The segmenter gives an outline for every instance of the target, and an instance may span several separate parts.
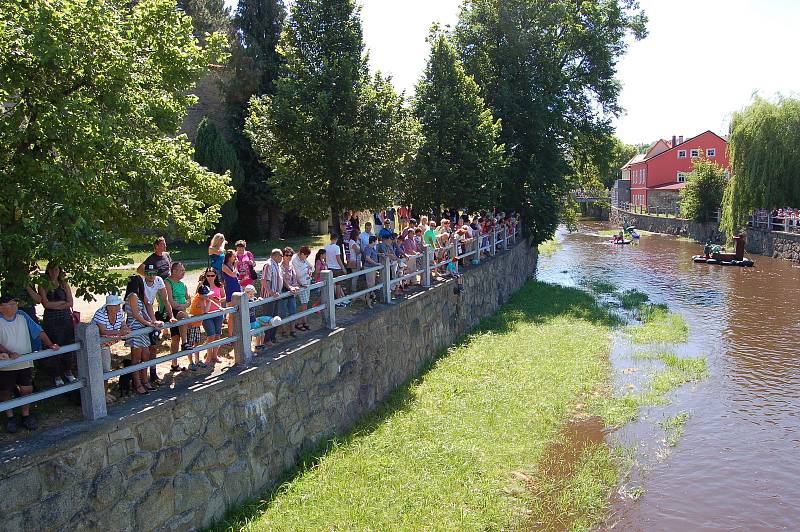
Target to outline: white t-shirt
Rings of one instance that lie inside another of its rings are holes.
[[[349,255],[348,260],[350,261],[357,262],[361,254],[360,246],[360,242],[355,240],[350,239],[348,243],[349,243]]]
[[[301,260],[297,253],[293,258],[291,263],[297,277],[297,281],[300,286],[309,286],[311,283],[311,277],[313,273],[313,268],[307,260]]]
[[[0,315],[0,343],[5,347],[12,352],[22,355],[30,353],[32,349],[30,334],[28,327],[27,321],[20,311],[15,316],[13,320],[9,321]],[[2,368],[0,371],[10,371],[29,368],[33,366],[32,362],[20,362],[20,363]]]
[[[341,270],[339,262],[337,259],[341,254],[341,249],[336,243],[332,243],[324,246],[326,253],[326,258],[328,269],[333,270]]]
[[[145,294],[147,301],[154,305],[158,291],[165,288],[165,284],[163,280],[160,276],[155,276],[152,286],[148,284],[145,279],[144,286]]]

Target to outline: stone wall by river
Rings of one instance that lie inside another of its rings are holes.
[[[387,307],[365,313],[343,328],[313,336],[303,345],[275,359],[257,360],[255,366],[233,369],[219,377],[194,384],[189,391],[159,397],[158,403],[93,422],[69,422],[63,427],[43,432],[12,448],[0,449],[0,492],[4,493],[0,513],[5,530],[188,530],[203,527],[222,517],[227,509],[257,495],[276,483],[301,457],[335,434],[343,433],[399,385],[416,374],[439,352],[500,307],[536,270],[536,250],[525,242],[465,273],[465,292],[455,295],[450,281]]]
[[[643,214],[636,214],[612,207],[610,215],[610,222],[615,225],[621,225],[624,219],[631,225],[644,231],[667,234],[676,236],[689,237],[699,242],[710,240],[715,243],[725,243],[725,237],[719,230],[718,224],[714,222],[706,223],[698,223],[690,220]]]
[[[772,231],[760,229],[747,228],[747,237],[746,248],[748,252],[791,261],[800,261],[800,234]]]

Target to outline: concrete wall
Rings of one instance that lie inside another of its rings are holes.
[[[771,231],[759,229],[747,228],[747,236],[746,249],[748,252],[781,259],[795,261],[800,261],[800,234]]]
[[[0,516],[5,530],[187,530],[205,526],[222,517],[227,509],[263,492],[296,463],[299,457],[338,433],[343,433],[401,383],[418,373],[438,352],[475,326],[480,319],[493,313],[535,272],[537,254],[525,242],[465,273],[465,293],[454,295],[452,281],[375,311],[366,312],[342,328],[304,339],[305,343],[273,359],[262,359],[250,368],[235,367],[220,376],[207,378],[149,403],[139,400],[111,410],[109,416],[98,422],[68,422],[64,427],[43,431],[16,447],[0,449]]]
[[[635,214],[612,207],[610,218],[611,224],[621,225],[624,218],[630,224],[641,230],[678,236],[690,237],[699,242],[705,242],[709,240],[716,243],[724,243],[725,239],[715,222],[701,224],[689,220],[654,216],[655,215]]]

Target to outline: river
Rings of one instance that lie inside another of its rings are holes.
[[[615,496],[613,513],[606,527],[621,530],[795,530],[800,528],[800,267],[791,262],[756,256],[753,269],[691,263],[691,256],[701,252],[701,245],[662,235],[644,235],[637,246],[612,246],[596,232],[611,226],[588,223],[575,233],[558,232],[559,248],[551,257],[541,257],[537,279],[570,286],[585,286],[589,280],[608,281],[623,290],[634,288],[646,293],[655,303],[666,303],[672,311],[681,313],[689,325],[689,342],[669,349],[685,356],[707,356],[709,379],[681,387],[670,395],[671,405],[645,408],[639,419],[606,436],[609,443],[633,446],[637,464],[629,482],[639,487],[640,497]],[[664,430],[657,423],[678,412],[690,412],[684,434],[675,447],[668,449],[663,445]],[[615,392],[622,392],[622,370],[628,363],[623,354],[631,350],[630,342],[621,334],[614,340]]]

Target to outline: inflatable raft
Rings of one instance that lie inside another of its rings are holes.
[[[625,245],[633,243],[631,239],[626,239],[621,241],[610,240],[609,243],[613,245]]]
[[[750,259],[744,256],[744,251],[745,243],[743,237],[738,235],[733,237],[735,245],[735,253],[712,252],[712,247],[710,243],[706,244],[705,255],[694,255],[692,259],[694,263],[716,264],[720,265],[731,266],[750,267],[754,266],[754,262]]]

